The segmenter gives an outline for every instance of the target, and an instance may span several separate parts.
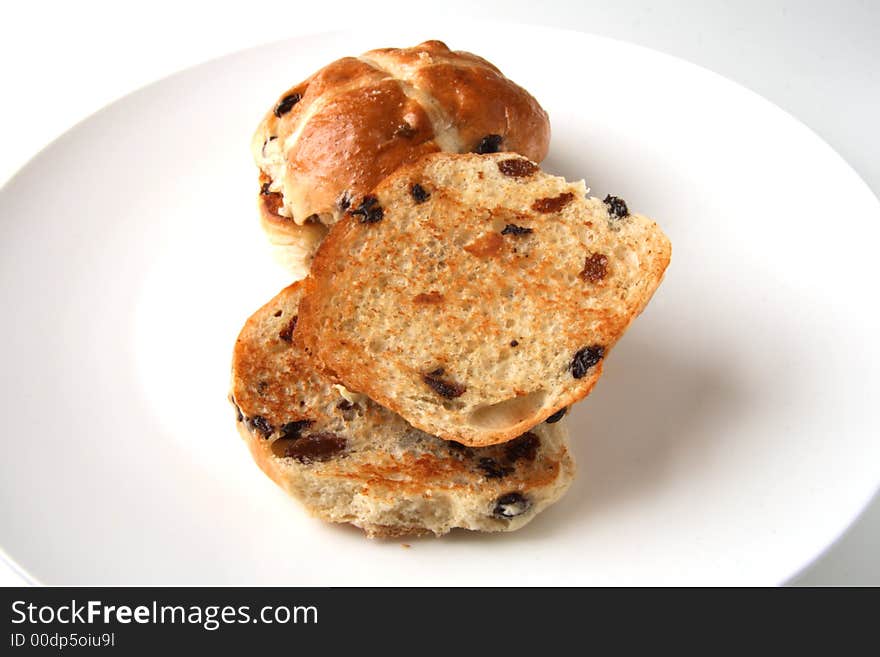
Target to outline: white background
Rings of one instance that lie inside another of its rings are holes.
[[[71,126],[104,105],[141,86],[176,71],[226,53],[294,35],[352,27],[374,21],[411,24],[424,30],[435,12],[462,20],[492,20],[496,30],[504,30],[503,21],[543,24],[605,35],[651,47],[702,65],[755,90],[801,120],[832,145],[880,196],[880,68],[880,5],[868,1],[808,2],[653,2],[630,0],[623,2],[506,0],[366,3],[347,0],[310,4],[264,0],[260,3],[228,2],[45,2],[5,4],[0,17],[0,68],[3,84],[3,120],[0,125],[0,182],[14,174],[30,157]],[[800,584],[880,584],[880,500],[876,500],[851,530],[824,556],[793,581]],[[602,62],[560,62],[572,69],[573,79],[589,80],[590,68]],[[18,584],[23,580],[0,563],[0,584]],[[805,194],[835,194],[834,189],[804,189]],[[732,193],[748,193],[731,180]]]

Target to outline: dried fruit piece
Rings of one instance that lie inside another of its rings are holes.
[[[285,327],[281,329],[278,335],[280,339],[286,342],[292,342],[292,336],[295,330],[298,319],[298,315],[294,315]]]
[[[520,235],[529,234],[533,232],[533,228],[523,227],[513,224],[507,224],[501,232],[502,235],[512,234],[513,235]]]
[[[600,362],[604,356],[605,352],[605,348],[600,345],[592,345],[583,348],[576,353],[570,365],[570,369],[574,378],[579,379],[586,375],[588,370]]]
[[[360,216],[360,223],[375,223],[381,221],[384,216],[384,209],[379,205],[378,199],[374,196],[368,195],[363,197],[362,204],[348,213],[353,216]]]
[[[491,458],[484,457],[479,460],[478,466],[483,472],[487,478],[502,478],[512,473],[516,469],[512,467],[499,464],[498,462]]]
[[[344,190],[337,200],[337,204],[341,211],[345,211],[350,207],[351,203],[351,195],[349,190]]]
[[[540,444],[540,439],[533,433],[527,432],[513,440],[508,442],[505,446],[505,456],[509,462],[515,462],[521,459],[532,461],[536,458],[538,448]]]
[[[497,499],[492,513],[494,517],[508,519],[524,514],[531,506],[531,502],[520,493],[516,492],[512,492],[501,496]]]
[[[609,215],[613,218],[618,218],[618,219],[627,217],[629,213],[627,206],[624,200],[618,197],[610,195],[607,195],[603,201],[608,207]]]
[[[291,441],[283,441],[281,457],[294,458],[301,463],[308,464],[314,462],[324,462],[342,453],[347,448],[347,439],[330,432],[322,432],[313,434]]]
[[[439,395],[446,398],[455,398],[461,396],[465,391],[467,387],[440,378],[444,373],[444,368],[439,368],[422,376],[423,381]]]
[[[410,187],[410,193],[415,202],[418,204],[425,202],[431,195],[418,183],[413,183]]]
[[[433,304],[442,303],[444,300],[444,296],[440,293],[436,291],[431,291],[427,293],[420,293],[413,298],[414,303],[421,304]]]
[[[564,417],[568,410],[568,407],[564,407],[558,411],[547,418],[545,422],[549,424],[553,424],[559,421]]]
[[[526,159],[522,158],[514,158],[500,161],[497,164],[501,173],[506,176],[516,178],[531,176],[539,170],[538,166]]]
[[[504,241],[501,235],[495,232],[489,232],[478,238],[471,243],[463,247],[465,251],[479,258],[492,257],[498,255],[504,246]]]
[[[531,207],[533,211],[543,213],[551,213],[558,212],[574,199],[574,194],[570,192],[565,192],[555,197],[547,197],[535,200]]]
[[[270,194],[270,188],[271,182],[266,182],[261,185],[260,192],[261,195],[266,195]]]
[[[280,117],[290,111],[302,98],[301,94],[297,93],[293,93],[283,97],[274,110],[274,114],[276,117]]]
[[[501,144],[503,140],[502,136],[497,134],[490,134],[483,137],[474,151],[479,154],[495,153],[501,151]]]
[[[247,419],[247,423],[251,430],[257,430],[264,438],[268,438],[273,433],[273,428],[267,419],[260,415],[256,415]]]
[[[278,210],[282,206],[283,202],[282,194],[277,192],[268,192],[263,195],[264,203],[268,211],[272,214],[280,216]]]
[[[520,343],[516,340],[512,340],[510,343],[510,346],[513,347],[517,347],[519,344]]]
[[[302,431],[313,424],[312,420],[305,419],[288,422],[281,426],[280,431],[280,438],[294,440],[300,438]]]
[[[585,280],[593,283],[597,283],[603,280],[607,274],[608,257],[600,253],[593,253],[586,258],[583,270],[580,273],[580,277]]]
[[[394,135],[397,136],[408,139],[413,137],[416,133],[416,129],[408,122],[405,121],[398,125],[394,132]]]

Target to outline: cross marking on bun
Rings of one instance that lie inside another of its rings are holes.
[[[551,134],[547,114],[529,93],[506,77],[491,63],[471,53],[451,50],[441,41],[428,41],[410,48],[385,48],[337,60],[281,94],[258,127],[252,141],[252,153],[261,173],[258,200],[261,222],[276,250],[277,257],[298,276],[303,276],[324,233],[386,175],[430,152],[480,152],[515,151],[539,163],[546,155]]]

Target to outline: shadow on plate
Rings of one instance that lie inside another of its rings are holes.
[[[527,540],[550,537],[594,514],[605,513],[615,506],[636,503],[660,489],[682,473],[672,465],[691,450],[706,448],[713,435],[713,428],[728,422],[752,402],[744,386],[735,384],[723,362],[707,362],[686,351],[686,346],[679,345],[678,350],[666,349],[664,345],[623,340],[609,356],[604,372],[592,394],[574,407],[568,417],[572,447],[579,467],[575,481],[563,499],[515,534]],[[451,542],[478,540],[511,540],[512,536],[456,530],[443,539]]]
[[[516,533],[486,533],[457,529],[443,537],[405,537],[370,541],[380,545],[417,545],[425,541],[441,540],[452,543],[479,541],[539,540],[553,537],[594,514],[605,514],[618,505],[635,504],[683,475],[673,464],[694,449],[710,448],[714,428],[742,414],[753,403],[744,384],[735,382],[722,359],[712,362],[690,352],[681,343],[674,350],[665,346],[624,339],[609,356],[603,374],[591,395],[573,407],[567,418],[578,469],[575,481],[562,499]],[[347,534],[364,536],[361,530],[349,525],[338,525],[333,528]]]

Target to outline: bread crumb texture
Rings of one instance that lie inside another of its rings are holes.
[[[571,182],[542,172],[533,162],[513,153],[459,154],[433,154],[395,172],[371,192],[383,212],[382,221],[364,223],[349,214],[331,231],[315,259],[300,312],[300,337],[320,369],[355,391],[362,392],[425,432],[475,447],[509,441],[590,392],[612,347],[650,300],[671,258],[670,242],[652,219],[629,211],[621,199],[602,200],[587,197],[583,181]],[[428,196],[417,203],[410,191],[416,183]]]
[[[285,289],[249,319],[237,339],[233,356],[231,399],[238,428],[259,467],[314,515],[331,522],[352,523],[374,537],[396,537],[426,534],[442,535],[456,527],[485,531],[509,531],[523,526],[565,493],[574,476],[574,467],[564,423],[543,424],[506,445],[482,448],[471,448],[433,436],[414,428],[394,413],[349,390],[317,371],[310,356],[299,343],[298,309],[303,287],[299,282]]]

